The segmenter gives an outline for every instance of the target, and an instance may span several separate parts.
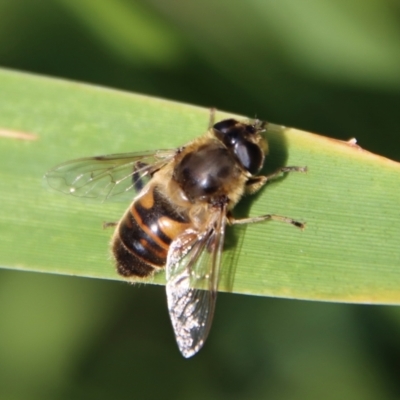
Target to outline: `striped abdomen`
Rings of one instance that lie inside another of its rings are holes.
[[[156,186],[152,186],[149,190],[145,191],[143,195],[135,200],[122,219],[119,224],[113,240],[113,251],[116,261],[118,273],[126,277],[132,276],[145,277],[151,274],[157,269],[165,267],[169,247],[172,241],[180,234],[188,228],[189,224],[188,216],[179,214],[169,200],[158,191]]]

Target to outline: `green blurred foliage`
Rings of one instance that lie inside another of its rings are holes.
[[[245,2],[214,1],[116,0],[0,0],[0,66],[108,86],[231,111],[261,118],[342,139],[356,137],[362,147],[394,159],[400,160],[398,112],[400,108],[400,3],[394,0],[303,0],[249,0]],[[205,348],[192,360],[182,359],[175,345],[166,309],[163,288],[147,286],[137,287],[117,283],[7,271],[0,271],[0,399],[104,399],[108,398],[239,399],[398,399],[400,395],[400,311],[396,308],[313,303],[222,294],[219,298],[213,329]]]

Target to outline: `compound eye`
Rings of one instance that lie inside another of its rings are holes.
[[[251,125],[246,125],[246,133],[251,134],[255,134],[257,131],[255,127]]]
[[[228,148],[231,148],[236,145],[236,143],[243,140],[243,133],[244,135],[243,127],[239,126],[237,121],[233,119],[228,119],[215,124],[213,128],[215,136]]]
[[[222,141],[228,148],[235,146],[238,142],[242,142],[243,140],[243,132],[235,128],[233,129],[232,129],[223,136]]]
[[[225,134],[229,132],[233,127],[237,125],[237,121],[233,119],[227,119],[214,124],[213,129],[223,134]]]
[[[249,142],[238,142],[234,148],[234,152],[236,156],[239,160],[245,169],[252,174],[254,174],[258,172],[262,166],[263,160],[263,155],[260,147],[253,143]]]

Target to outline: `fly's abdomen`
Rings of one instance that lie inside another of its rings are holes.
[[[160,194],[156,187],[151,187],[142,196],[135,200],[124,216],[119,225],[115,234],[113,244],[113,252],[116,260],[118,272],[125,277],[134,276],[145,277],[151,274],[156,270],[165,266],[170,244],[174,239],[188,227],[189,221],[187,216],[178,213],[168,198]]]

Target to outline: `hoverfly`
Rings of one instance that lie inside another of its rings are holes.
[[[231,211],[244,194],[257,192],[268,180],[286,172],[296,171],[305,172],[307,167],[284,167],[269,176],[256,175],[262,168],[268,149],[267,143],[261,134],[265,131],[266,122],[258,120],[241,122],[234,119],[226,119],[214,124],[214,113],[212,109],[209,128],[204,135],[177,149],[108,155],[78,159],[66,162],[51,169],[45,176],[51,187],[70,195],[107,200],[128,193],[137,194],[132,203],[120,221],[115,224],[116,228],[112,240],[112,249],[118,273],[124,277],[148,277],[165,268],[167,281],[166,288],[169,313],[178,346],[184,358],[191,357],[201,349],[208,335],[214,314],[226,224],[243,224],[273,220],[286,222],[302,229],[306,225],[290,218],[269,214],[253,218],[235,219]]]

